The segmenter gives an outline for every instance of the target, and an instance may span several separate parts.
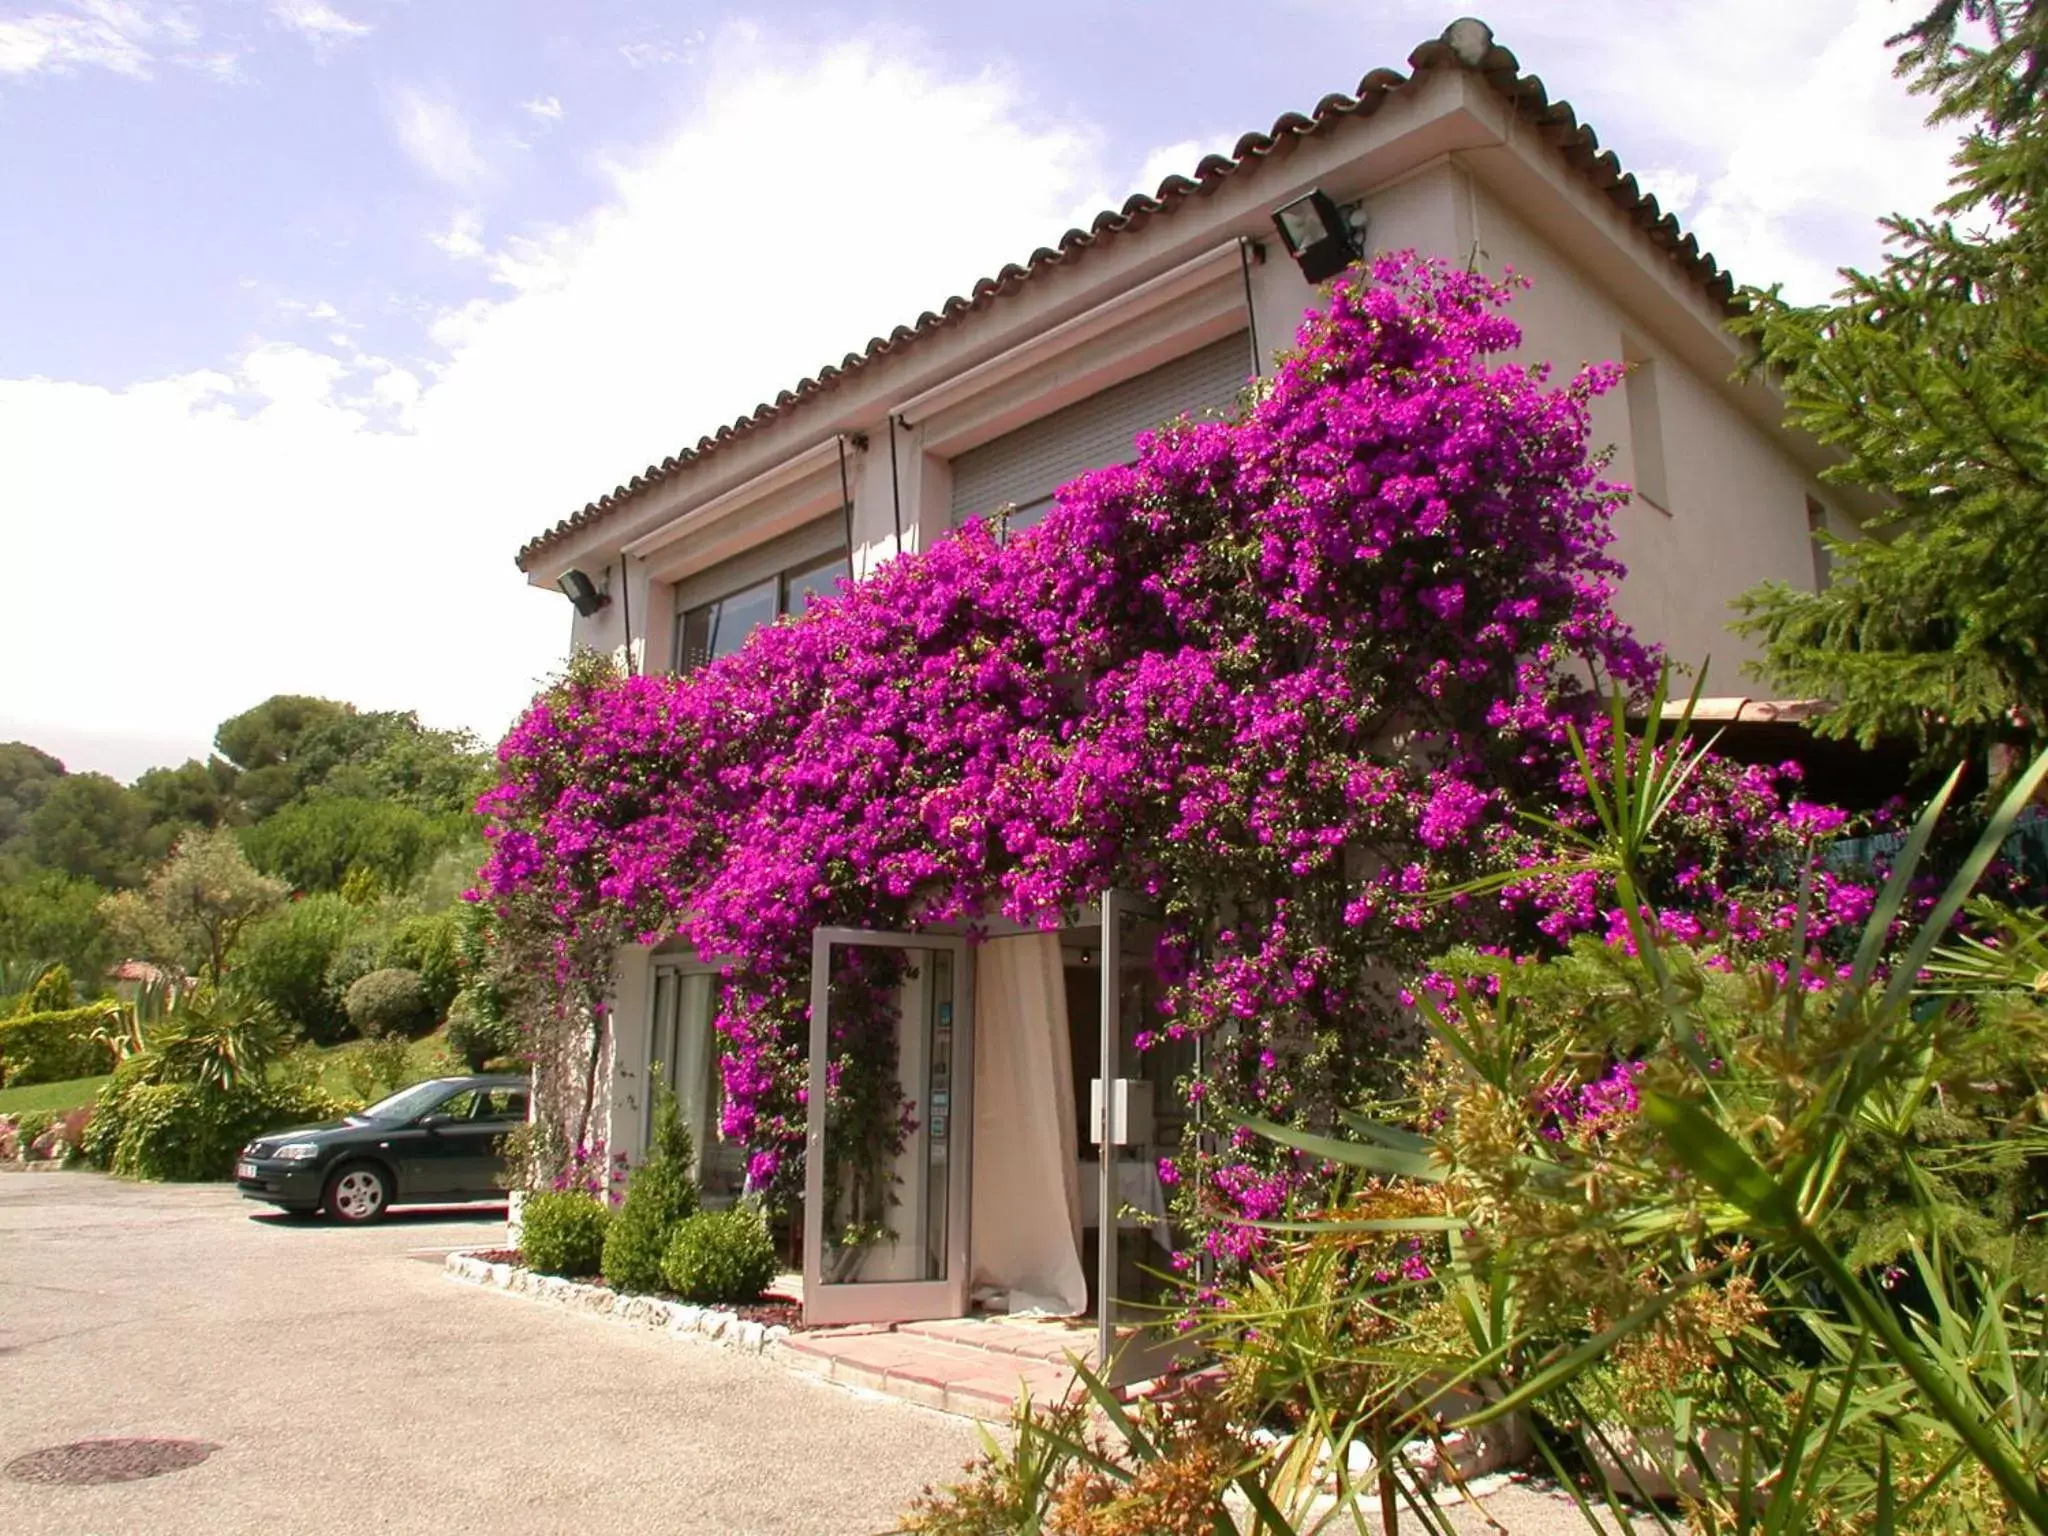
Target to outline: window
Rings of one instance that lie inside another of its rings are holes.
[[[1828,515],[1825,506],[1811,495],[1806,500],[1806,517],[1816,591],[1825,590],[1831,583],[1832,558],[1830,550],[1820,541],[1818,535],[1828,531]]]
[[[817,598],[835,593],[838,581],[849,574],[849,562],[843,553],[787,570],[717,599],[685,610],[676,620],[675,670],[686,673],[739,650],[753,630],[783,614],[802,614]]]
[[[1041,521],[1050,509],[1056,489],[1087,470],[1132,460],[1134,436],[1185,413],[1197,416],[1232,408],[1248,379],[1246,336],[1241,331],[1058,410],[958,455],[953,461],[952,523],[955,527],[1006,506],[1014,508],[1006,522],[1011,533]]]
[[[835,595],[840,581],[850,575],[849,561],[843,553],[813,564],[785,572],[781,578],[782,588],[781,613],[799,615],[807,611],[815,599]]]
[[[746,1149],[723,1139],[719,1130],[723,1101],[720,1041],[714,1025],[717,1008],[716,977],[710,972],[663,965],[656,969],[648,1059],[649,1089],[644,1133],[651,1142],[656,1092],[663,1085],[676,1096],[680,1118],[692,1137],[699,1187],[712,1204],[728,1202],[744,1191]]]
[[[1659,365],[1633,338],[1623,337],[1623,360],[1626,368],[1625,399],[1629,416],[1633,489],[1643,499],[1664,512],[1671,509],[1658,393]]]
[[[475,1118],[524,1122],[527,1118],[528,1096],[525,1090],[497,1089],[480,1095]]]

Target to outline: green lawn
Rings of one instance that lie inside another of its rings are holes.
[[[71,1109],[90,1101],[109,1080],[107,1075],[0,1090],[0,1114],[14,1114],[40,1112],[58,1112]]]
[[[91,1101],[110,1078],[105,1075],[0,1091],[0,1114],[63,1111]],[[354,1097],[357,1091],[351,1067],[367,1043],[354,1040],[329,1047],[307,1047],[320,1064],[320,1086],[339,1097]],[[411,1042],[407,1052],[407,1083],[467,1070],[447,1052],[442,1031]]]

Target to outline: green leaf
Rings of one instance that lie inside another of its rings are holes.
[[[1974,848],[1916,934],[1913,943],[1895,971],[1882,1001],[1886,1013],[1903,1005],[1934,948],[1995,857],[2021,813],[2048,774],[2048,753],[2044,753],[2017,777],[1982,832]]]
[[[1800,1224],[1796,1201],[1726,1132],[1694,1104],[1651,1089],[1642,1094],[1641,1113],[1658,1130],[1675,1157],[1688,1170],[1751,1217],[1772,1227],[1792,1227]]]
[[[1337,1164],[1380,1174],[1439,1182],[1444,1179],[1444,1170],[1427,1155],[1388,1146],[1367,1145],[1299,1131],[1262,1120],[1246,1119],[1238,1123],[1273,1142]]]

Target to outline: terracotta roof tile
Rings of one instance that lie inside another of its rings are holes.
[[[1262,161],[1289,153],[1301,139],[1325,132],[1345,119],[1372,115],[1389,96],[1435,71],[1464,67],[1478,75],[1563,154],[1566,161],[1625,214],[1718,304],[1734,308],[1734,284],[1709,253],[1646,193],[1566,101],[1552,101],[1539,77],[1523,74],[1514,53],[1496,43],[1484,24],[1461,20],[1410,54],[1410,75],[1381,67],[1363,77],[1355,95],[1327,94],[1311,113],[1287,112],[1266,132],[1248,132],[1228,155],[1210,154],[1188,176],[1168,175],[1153,195],[1133,194],[1120,209],[1098,212],[1087,230],[1069,229],[1053,247],[1039,247],[1023,265],[1007,264],[994,276],[977,281],[968,296],[950,296],[937,312],[926,311],[911,325],[899,327],[767,402],[579,509],[520,548],[515,562],[523,572],[550,546],[606,518],[641,495],[851,376],[1016,291],[1037,272],[1076,261],[1092,248],[1214,190],[1231,176],[1256,170]]]

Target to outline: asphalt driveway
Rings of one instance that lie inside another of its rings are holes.
[[[24,1483],[0,1474],[0,1530],[71,1533],[483,1532],[648,1532],[844,1536],[887,1530],[920,1485],[952,1476],[977,1445],[971,1425],[904,1404],[867,1398],[702,1340],[674,1339],[443,1280],[438,1262],[449,1248],[487,1246],[502,1232],[502,1211],[401,1213],[368,1230],[289,1221],[216,1186],[130,1186],[94,1174],[0,1174],[0,1467],[38,1449],[89,1439],[162,1437],[218,1446],[201,1464],[145,1480],[82,1487]]]

